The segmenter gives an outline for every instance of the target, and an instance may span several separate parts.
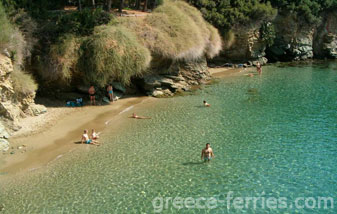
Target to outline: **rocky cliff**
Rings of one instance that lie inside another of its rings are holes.
[[[178,93],[190,90],[191,86],[201,84],[210,79],[210,74],[208,70],[206,58],[194,59],[196,60],[177,62],[179,61],[173,61],[169,63],[167,69],[163,69],[160,71],[156,70],[151,74],[146,75],[137,82],[138,86],[146,93],[155,97],[165,97],[172,96],[176,93]]]
[[[335,12],[331,11],[332,12],[326,12],[321,21],[316,24],[308,24],[300,18],[290,14],[277,15],[273,22],[275,30],[275,36],[274,43],[270,48],[261,38],[260,31],[261,25],[253,25],[245,28],[239,27],[233,30],[235,40],[231,46],[226,48],[221,55],[222,59],[228,62],[238,61],[243,63],[249,61],[259,60],[263,62],[265,57],[271,62],[280,61],[292,61],[305,60],[315,58],[328,58],[337,59],[337,17]]]
[[[315,57],[320,58],[329,58],[336,59],[337,57],[337,17],[335,12],[329,12],[324,15],[323,14],[323,19],[315,34],[315,39],[313,44]]]
[[[316,29],[316,26],[310,25],[305,23],[293,15],[278,15],[274,21],[274,23],[276,34],[276,38],[274,43],[267,51],[267,57],[272,61],[293,61],[310,59],[314,57],[313,50],[313,43],[314,33]]]
[[[6,56],[0,54],[0,151],[8,149],[8,143],[6,139],[8,139],[11,132],[20,129],[19,119],[23,117],[30,116],[35,116],[40,114],[46,112],[46,108],[41,105],[34,104],[35,92],[24,94],[17,94],[14,89],[15,85],[13,84],[12,75],[14,68],[11,59]]]
[[[254,25],[242,27],[238,27],[233,30],[233,41],[231,45],[223,50],[222,57],[231,61],[239,61],[244,62],[256,60],[262,60],[262,63],[266,63],[265,57],[266,53],[265,52],[267,44],[261,38],[260,31],[261,25],[260,23]]]

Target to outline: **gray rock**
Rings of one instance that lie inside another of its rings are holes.
[[[0,122],[0,138],[8,139],[10,135],[9,134],[6,130],[5,126]]]
[[[169,78],[175,81],[185,81],[184,77],[180,75],[176,76],[172,75],[165,75],[165,77]]]
[[[9,148],[9,142],[8,141],[4,139],[0,139],[0,151],[7,151]]]
[[[36,104],[34,104],[30,106],[30,108],[34,116],[37,116],[43,114],[47,112],[47,108],[45,106]]]
[[[151,95],[155,97],[162,97],[164,94],[165,93],[161,90],[154,90]]]

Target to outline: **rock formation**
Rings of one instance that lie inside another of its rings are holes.
[[[313,48],[314,46],[314,51],[315,57],[320,58],[328,58],[337,59],[337,18],[336,13],[332,12],[329,12],[323,16],[323,19],[321,24],[318,28],[315,34],[315,38]]]
[[[172,62],[168,69],[160,72],[155,72],[155,74],[149,74],[143,77],[139,82],[139,86],[149,95],[156,97],[163,97],[172,96],[177,93],[190,90],[192,85],[198,85],[210,79],[210,74],[208,70],[206,58],[202,58],[200,59],[187,62]]]
[[[46,112],[46,108],[42,105],[38,105],[34,103],[35,93],[29,93],[25,95],[19,95],[15,92],[13,82],[11,78],[11,75],[14,69],[11,59],[6,56],[0,54],[0,150],[6,149],[8,145],[7,139],[9,138],[9,134],[12,130],[16,130],[20,129],[19,118],[30,116],[36,116],[45,112]],[[3,125],[6,124],[6,127]]]

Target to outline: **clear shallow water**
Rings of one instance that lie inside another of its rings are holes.
[[[206,86],[192,95],[159,100],[154,107],[138,112],[153,118],[149,120],[130,120],[119,134],[106,135],[107,141],[103,146],[81,155],[77,153],[65,158],[46,172],[29,177],[18,183],[10,182],[1,186],[0,203],[6,207],[1,213],[154,213],[152,202],[156,197],[214,197],[218,200],[225,200],[228,192],[233,190],[234,197],[286,197],[289,204],[299,197],[334,197],[334,209],[299,209],[293,208],[273,209],[263,208],[258,204],[256,210],[252,205],[243,209],[227,209],[227,204],[218,201],[214,209],[175,209],[171,202],[162,213],[245,213],[249,214],[280,213],[336,213],[337,209],[337,107],[337,63],[332,63],[324,65],[303,67],[266,67],[262,77],[234,76],[221,80],[216,84]],[[212,144],[216,157],[210,164],[200,163],[200,151],[208,141]],[[204,98],[212,104],[212,108],[203,108],[200,104]],[[156,200],[156,206],[160,207],[160,203]]]

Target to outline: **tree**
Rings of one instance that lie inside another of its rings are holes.
[[[112,3],[112,0],[107,0],[107,12],[110,12]]]
[[[120,0],[119,11],[121,14],[124,7],[124,0]]]
[[[81,0],[78,0],[78,10],[81,11],[82,11],[82,7]]]
[[[145,0],[144,3],[143,12],[146,12],[147,10],[148,0]]]

